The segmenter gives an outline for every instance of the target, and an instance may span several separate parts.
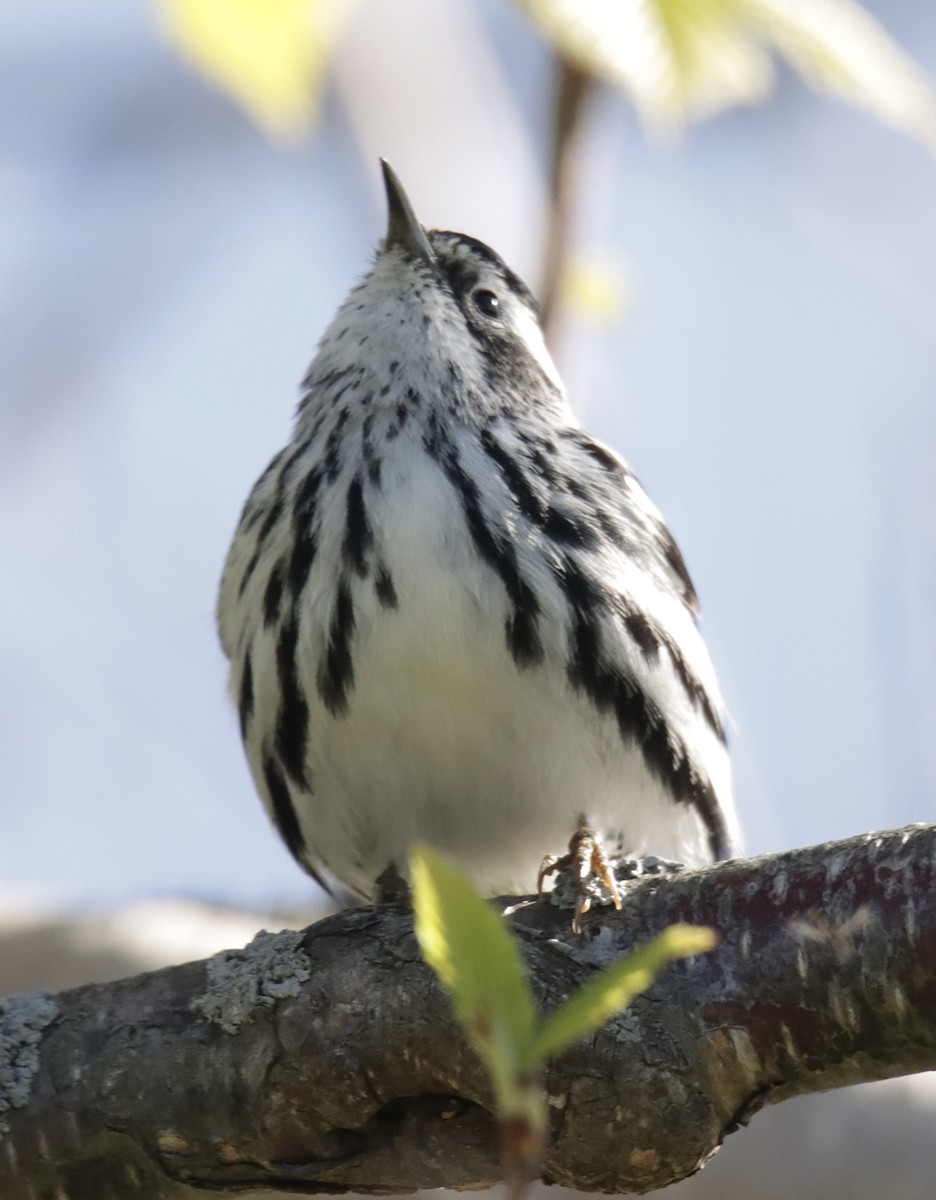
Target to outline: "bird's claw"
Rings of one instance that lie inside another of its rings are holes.
[[[581,826],[570,840],[568,853],[562,856],[548,855],[543,859],[537,878],[537,893],[541,896],[543,882],[547,875],[567,871],[573,876],[575,900],[572,924],[573,933],[579,936],[582,932],[581,917],[590,910],[592,899],[589,886],[596,877],[602,881],[609,891],[616,910],[621,910],[621,897],[600,837],[594,830]]]

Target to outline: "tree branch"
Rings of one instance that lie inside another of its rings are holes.
[[[565,55],[557,48],[554,54],[554,100],[547,222],[539,287],[541,322],[548,345],[554,345],[558,329],[564,271],[568,262],[571,237],[575,183],[579,175],[578,167],[581,154],[584,119],[589,100],[597,88],[596,80],[583,66]]]
[[[0,1195],[9,1200],[53,1194],[75,1198],[180,1197],[268,1188],[285,1192],[408,1192],[417,1188],[489,1185],[501,1176],[487,1080],[416,945],[408,911],[351,909],[298,933],[263,934],[249,948],[126,980],[0,1003],[0,1165]],[[647,994],[593,1038],[554,1059],[547,1080],[553,1129],[545,1177],[577,1189],[616,1192],[650,1191],[692,1173],[757,1107],[789,1096],[936,1068],[936,826],[921,826],[632,884],[620,914],[605,909],[588,915],[583,938],[571,937],[568,914],[543,901],[521,906],[512,916],[541,1006],[550,1010],[600,966],[675,921],[714,925],[724,936],[718,951],[670,967]]]

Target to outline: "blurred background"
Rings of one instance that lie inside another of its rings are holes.
[[[424,223],[479,235],[539,287],[555,97],[554,46],[510,0],[412,0],[339,6],[317,120],[279,140],[193,67],[165,32],[174,4],[49,0],[0,12],[0,878],[5,893],[74,905],[168,893],[251,906],[303,903],[313,892],[268,825],[247,775],[212,617],[222,560],[247,490],[288,434],[300,380],[326,322],[368,262],[385,225],[377,155],[388,157],[404,180]],[[595,87],[580,124],[568,204],[572,285],[553,339],[576,408],[586,425],[630,460],[677,535],[703,601],[703,625],[731,711],[737,799],[749,852],[765,852],[936,817],[936,160],[927,146],[857,109],[816,95],[782,64],[773,97],[673,133],[643,129],[628,96],[612,86]],[[874,0],[867,6],[918,64],[936,76],[936,12],[930,0]]]
[[[930,97],[906,60],[848,22],[838,43],[858,67],[865,111],[816,94],[781,56],[771,96],[763,59],[723,64],[740,93],[765,92],[764,103],[738,105],[704,85],[680,107],[652,60],[629,62],[612,40],[555,34],[571,5],[506,0],[304,4],[316,13],[313,38],[293,81],[274,102],[261,88],[247,109],[207,78],[183,0],[43,0],[39,5],[0,5],[0,920],[21,958],[5,960],[9,987],[35,982],[8,966],[26,959],[38,916],[56,930],[58,962],[81,941],[63,914],[96,911],[129,943],[155,929],[162,948],[100,972],[195,956],[250,935],[251,918],[217,927],[202,943],[199,923],[170,896],[256,911],[308,907],[319,901],[269,826],[247,775],[212,615],[224,554],[248,488],[285,440],[301,378],[333,310],[364,270],[385,226],[377,155],[396,167],[425,225],[466,230],[490,243],[538,289],[553,197],[552,244],[559,247],[563,289],[550,318],[556,352],[575,407],[588,427],[630,461],[679,539],[703,602],[703,628],[732,714],[736,793],[748,851],[755,854],[936,818],[936,141]],[[936,76],[936,9],[931,0],[871,0],[864,6],[929,77]],[[557,138],[558,77],[573,133]],[[318,114],[303,128],[310,78],[319,86]],[[605,73],[605,83],[582,81],[583,62]]]

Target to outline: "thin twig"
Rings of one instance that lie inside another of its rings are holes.
[[[571,236],[575,184],[579,174],[577,167],[582,140],[583,118],[589,97],[595,92],[595,79],[578,63],[570,59],[557,49],[555,56],[555,100],[549,186],[549,206],[540,289],[543,328],[548,342],[553,342],[556,333],[561,302],[562,282],[568,259]]]

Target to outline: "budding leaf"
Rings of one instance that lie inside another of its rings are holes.
[[[527,1181],[535,1176],[544,1150],[547,1124],[545,1096],[539,1073],[547,1058],[602,1025],[651,984],[660,970],[671,960],[713,948],[719,939],[712,929],[677,924],[597,976],[543,1023],[538,1018],[519,951],[502,916],[480,897],[464,874],[423,844],[414,848],[410,859],[416,932],[424,956],[452,997],[457,1016],[487,1068],[492,1081],[503,1140],[506,1173],[511,1197],[523,1197]]]
[[[509,933],[501,916],[480,897],[462,873],[426,846],[416,846],[411,855],[411,867],[416,933],[424,956],[452,996],[456,1013],[492,1076],[502,1113],[501,1102],[511,1107],[510,1097],[515,1098],[519,1079],[528,1072],[536,1015],[517,944]]]
[[[719,941],[717,933],[710,928],[685,925],[673,925],[647,944],[635,950],[602,972],[575,993],[538,1028],[534,1041],[533,1056],[540,1062],[599,1028],[651,985],[658,974],[672,960],[712,949]]]

